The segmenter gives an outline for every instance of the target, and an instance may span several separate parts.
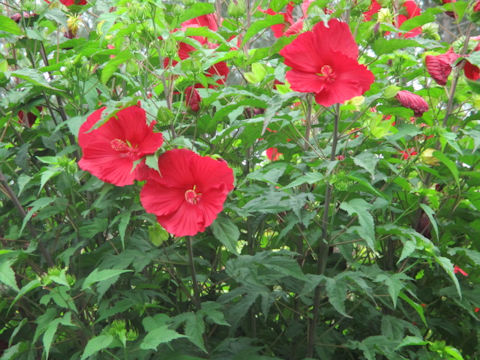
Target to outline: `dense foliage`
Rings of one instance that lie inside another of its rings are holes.
[[[479,2],[466,0],[429,2],[396,0],[291,0],[166,1],[158,0],[6,1],[0,2],[0,359],[425,359],[480,359],[479,311],[480,305],[480,82]]]

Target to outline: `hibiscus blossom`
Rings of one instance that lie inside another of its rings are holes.
[[[294,21],[293,16],[294,2],[288,2],[286,12],[274,12],[271,8],[264,10],[259,7],[258,10],[266,14],[272,15],[282,15],[284,18],[284,22],[280,24],[276,24],[271,26],[272,31],[275,38],[279,38],[283,36],[288,36],[299,33],[302,29],[303,25],[303,18],[296,22]]]
[[[376,1],[378,0],[372,0],[367,12],[364,12],[363,14],[365,22],[366,21],[371,21],[373,15],[379,12],[381,8],[381,5]]]
[[[283,154],[281,153],[280,153],[276,147],[271,147],[266,150],[266,154],[267,158],[271,161],[276,161],[281,157],[279,156]]]
[[[465,75],[468,79],[476,81],[476,80],[480,79],[480,69],[475,65],[474,65],[467,61],[465,61],[464,69],[464,73]],[[474,51],[479,51],[480,49],[480,44],[479,44],[475,47]]]
[[[452,66],[458,58],[460,56],[454,52],[451,47],[446,53],[434,56],[430,55],[426,56],[425,59],[427,70],[434,80],[440,85],[446,85],[448,77],[452,70]]]
[[[105,107],[97,110],[90,115],[80,128],[79,132],[78,141],[84,155],[79,162],[79,167],[106,182],[119,186],[132,185],[135,179],[142,179],[138,176],[139,166],[133,172],[134,163],[142,159],[145,155],[154,153],[163,143],[162,133],[154,133],[152,129],[154,124],[147,125],[145,111],[138,106],[131,106],[120,111],[114,116],[110,118],[98,128],[91,130],[100,119]]]
[[[408,15],[401,14],[397,16],[396,27],[400,28],[403,23],[408,20],[421,14],[421,9],[417,5],[415,1],[405,1],[403,5],[407,14]],[[411,30],[406,33],[399,35],[405,38],[409,38],[417,36],[422,32],[422,27],[418,27]]]
[[[204,231],[207,226],[211,225],[223,208],[223,204],[229,192],[233,189],[234,178],[232,169],[222,160],[216,160],[208,156],[203,157],[187,149],[174,149],[166,152],[159,157],[158,164],[159,172],[152,170],[140,194],[141,203],[147,212],[155,214],[159,223],[170,233],[176,236],[191,236]]]
[[[401,90],[396,94],[395,98],[400,102],[403,107],[409,108],[413,110],[415,116],[420,116],[430,108],[427,103],[421,96],[417,95],[405,90]]]
[[[347,24],[331,18],[327,27],[321,22],[315,25],[312,30],[301,34],[291,43],[282,49],[280,53],[285,59],[285,64],[293,68],[286,73],[286,77],[293,90],[301,92],[310,92],[315,93],[315,101],[321,105],[328,106],[343,102],[366,92],[374,81],[374,76],[365,66],[357,63],[358,49]]]

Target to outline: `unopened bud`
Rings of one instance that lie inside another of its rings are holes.
[[[379,12],[378,13],[378,22],[383,23],[393,24],[393,16],[391,12],[388,8],[381,8]]]
[[[74,37],[76,36],[81,23],[81,18],[79,17],[73,16],[69,16],[67,20],[67,24],[68,30],[73,36]]]
[[[420,161],[425,164],[433,166],[435,166],[439,164],[439,160],[432,154],[437,150],[432,148],[427,148],[421,153],[420,157]]]

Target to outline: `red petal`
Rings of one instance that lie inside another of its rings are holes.
[[[476,66],[466,61],[464,67],[464,73],[465,75],[468,79],[476,81],[476,80],[480,79],[480,69]]]
[[[372,0],[370,5],[368,11],[363,13],[363,14],[365,21],[371,21],[373,15],[379,12],[381,8],[381,5],[376,1],[378,0]]]

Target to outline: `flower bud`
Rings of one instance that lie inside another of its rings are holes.
[[[245,1],[243,0],[231,0],[230,4],[228,6],[228,14],[233,17],[236,18],[240,17],[246,13],[246,8]]]
[[[378,22],[392,24],[393,22],[393,15],[389,9],[387,8],[381,8],[379,12],[378,13]]]
[[[435,166],[439,164],[439,160],[432,154],[437,150],[432,148],[427,148],[421,153],[420,157],[420,161],[425,164],[433,166]]]

